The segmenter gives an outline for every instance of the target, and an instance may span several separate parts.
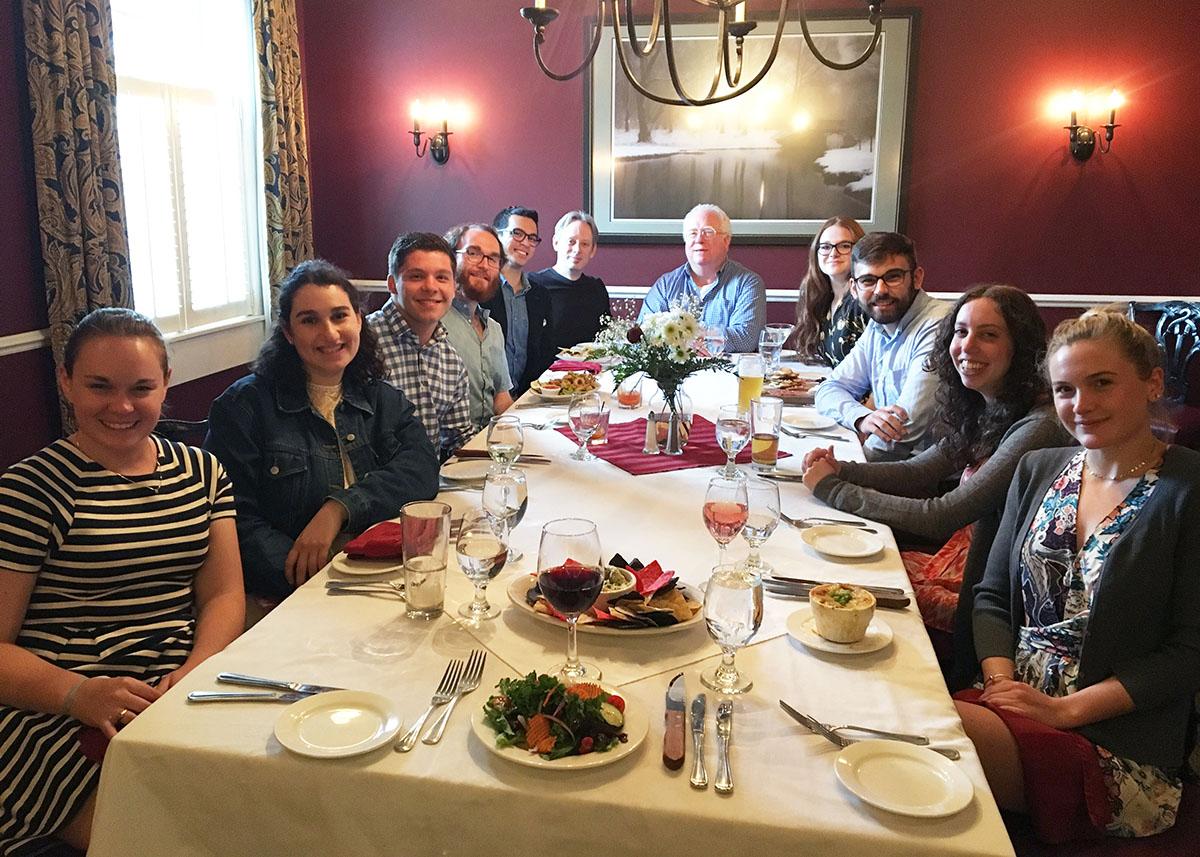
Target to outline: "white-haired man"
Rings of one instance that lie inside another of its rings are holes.
[[[700,303],[702,325],[723,329],[725,334],[727,351],[756,351],[760,332],[765,322],[766,310],[765,286],[759,275],[728,257],[732,234],[730,220],[723,210],[713,204],[699,204],[688,213],[683,222],[683,235],[687,260],[682,266],[659,277],[646,295],[639,320],[648,313],[664,311],[681,298],[692,297]]]

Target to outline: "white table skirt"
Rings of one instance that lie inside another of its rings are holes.
[[[716,847],[741,853],[848,855],[1013,855],[1011,847],[972,746],[961,729],[915,607],[879,612],[896,633],[892,645],[875,654],[854,657],[814,654],[787,637],[784,623],[798,603],[767,596],[762,631],[736,658],[756,686],[736,703],[732,764],[737,789],[729,797],[690,788],[685,770],[670,772],[661,764],[663,694],[671,675],[684,671],[689,696],[702,691],[698,676],[718,652],[701,627],[666,636],[618,639],[580,633],[580,653],[650,715],[650,734],[630,758],[590,771],[552,773],[523,768],[493,756],[470,732],[469,721],[500,677],[548,668],[563,659],[566,631],[538,623],[510,606],[504,591],[512,577],[533,571],[541,524],[569,514],[596,520],[605,553],[660,560],[694,586],[705,581],[718,552],[699,515],[709,468],[633,477],[602,461],[588,463],[563,460],[573,444],[553,431],[526,431],[526,451],[554,455],[552,466],[527,466],[531,503],[513,542],[526,555],[489,586],[489,599],[506,609],[479,631],[459,625],[450,616],[473,590],[451,561],[445,618],[429,623],[407,621],[395,596],[327,595],[321,573],[220,654],[211,658],[126,728],[110,746],[104,766],[90,856],[139,854],[547,854],[559,849],[574,855],[641,853],[694,856]],[[482,644],[490,651],[482,688],[458,706],[442,743],[399,755],[387,747],[359,757],[321,761],[292,755],[273,738],[273,725],[284,707],[270,704],[186,704],[190,690],[217,689],[216,673],[232,671],[370,690],[395,700],[407,723],[423,710],[447,660]],[[820,719],[923,733],[964,753],[959,765],[976,786],[969,808],[947,819],[911,819],[871,808],[840,787],[832,770],[838,749],[794,724],[778,707],[779,697]],[[888,547],[866,563],[838,563],[816,556],[791,528],[781,524],[763,550],[765,560],[796,576],[909,586],[888,528],[879,528]],[[708,375],[687,382],[699,412],[709,414],[737,394],[732,376]],[[801,484],[780,484],[785,512],[831,514]],[[479,501],[477,492],[443,494],[458,511]],[[716,770],[710,695],[707,768]],[[817,442],[785,438],[783,448],[799,454]],[[730,555],[745,556],[745,543],[735,542]],[[616,421],[643,413],[617,410]],[[781,466],[798,470],[799,455]],[[533,420],[539,410],[516,412]]]

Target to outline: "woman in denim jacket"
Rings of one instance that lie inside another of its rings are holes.
[[[340,533],[356,533],[377,522],[396,516],[404,502],[435,497],[438,484],[437,458],[411,403],[384,380],[372,330],[364,325],[357,292],[342,269],[317,258],[300,263],[280,286],[278,323],[253,364],[254,374],[236,381],[213,403],[205,447],[215,453],[233,480],[237,503],[237,525],[247,592],[281,600],[325,565]]]

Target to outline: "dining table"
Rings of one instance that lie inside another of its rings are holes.
[[[474,590],[449,551],[444,615],[429,621],[406,617],[403,597],[394,591],[330,592],[325,583],[339,574],[328,566],[133,720],[110,744],[104,761],[89,855],[375,854],[612,855],[640,853],[689,857],[710,853],[848,855],[961,855],[1011,857],[1014,852],[972,743],[966,738],[916,606],[876,611],[893,636],[879,651],[851,655],[803,646],[788,624],[808,602],[766,593],[760,630],[736,655],[737,668],[754,680],[751,691],[734,697],[730,762],[734,786],[728,794],[689,785],[693,746],[679,771],[663,765],[664,697],[670,680],[682,673],[687,705],[702,690],[708,694],[705,761],[710,777],[717,767],[714,714],[718,697],[698,677],[721,657],[702,620],[648,634],[579,632],[579,657],[603,670],[603,683],[624,697],[628,719],[650,721],[644,741],[596,768],[519,764],[497,752],[474,724],[499,680],[549,670],[564,659],[566,629],[531,615],[508,594],[523,593],[535,570],[541,526],[563,516],[585,517],[597,525],[603,553],[658,563],[699,593],[717,563],[718,551],[702,520],[701,508],[713,465],[635,476],[603,460],[573,461],[574,440],[549,426],[524,429],[524,453],[549,457],[550,464],[525,465],[529,508],[510,540],[522,558],[508,563],[486,592],[501,615],[473,626],[455,614]],[[389,700],[407,729],[428,704],[450,658],[466,658],[476,648],[488,653],[480,687],[456,707],[441,742],[398,754],[389,743],[365,754],[318,759],[289,751],[276,738],[276,725],[286,707],[274,702],[188,703],[188,692],[230,690],[216,675],[233,672],[374,692]],[[788,717],[779,700],[827,724],[851,723],[922,735],[962,756],[952,764],[970,783],[966,807],[943,817],[906,816],[867,803],[841,783],[834,769],[843,750]],[[874,523],[884,549],[866,558],[840,559],[815,552],[801,530],[781,522],[761,550],[777,575],[912,590],[890,529]],[[690,377],[684,386],[698,414],[715,421],[720,405],[736,402],[738,381],[732,373],[712,371]],[[832,444],[839,459],[862,460],[861,444],[843,429],[838,440],[786,434],[778,472],[798,477],[804,452]],[[800,481],[779,481],[782,511],[790,517],[850,517],[822,505]],[[514,413],[537,426],[566,414],[565,406],[525,394]],[[440,494],[456,516],[480,504],[480,491],[467,489]],[[640,408],[611,411],[612,425],[646,417],[646,395]],[[730,559],[743,560],[749,547],[740,538],[729,546]],[[784,414],[814,414],[811,409],[788,407]],[[482,434],[468,446],[486,448]]]

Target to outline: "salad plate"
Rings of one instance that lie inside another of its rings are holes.
[[[384,559],[352,559],[343,551],[337,554],[330,562],[329,571],[339,574],[359,576],[376,575],[394,572],[402,569],[402,558],[398,556]]]
[[[454,482],[482,482],[493,465],[492,459],[464,459],[451,462],[442,467],[440,473],[442,478]]]
[[[786,624],[788,636],[810,649],[827,653],[856,655],[871,653],[885,648],[893,639],[893,631],[888,623],[877,614],[872,619],[863,638],[855,643],[840,643],[827,640],[816,632],[811,608],[803,607],[789,615]]]
[[[835,773],[842,785],[865,802],[884,810],[906,816],[938,818],[955,814],[970,804],[974,789],[969,778],[951,761],[927,748],[890,740],[873,739],[854,742],[842,750],[835,760]]]
[[[784,424],[802,430],[818,430],[834,428],[837,424],[835,420],[814,411],[804,411],[785,415],[782,420]]]
[[[362,691],[341,690],[312,695],[289,706],[276,721],[274,733],[281,746],[297,754],[317,758],[339,758],[365,753],[387,744],[400,732],[402,720],[392,701],[378,694]]]
[[[704,627],[703,612],[698,610],[692,618],[672,625],[641,628],[628,628],[608,627],[581,620],[577,626],[578,633],[622,637],[658,636],[675,633],[699,626]],[[549,614],[539,612],[527,601],[527,595],[536,583],[536,579],[530,575],[522,574],[514,578],[507,586],[507,593],[511,602],[521,612],[542,623],[562,628],[567,627],[565,622]],[[703,595],[693,587],[681,583],[676,585],[685,597],[692,601],[703,603]]]
[[[839,525],[819,525],[807,528],[801,532],[801,539],[819,553],[838,558],[863,558],[873,556],[884,549],[884,541],[873,533],[866,532],[859,528],[848,527]]]

